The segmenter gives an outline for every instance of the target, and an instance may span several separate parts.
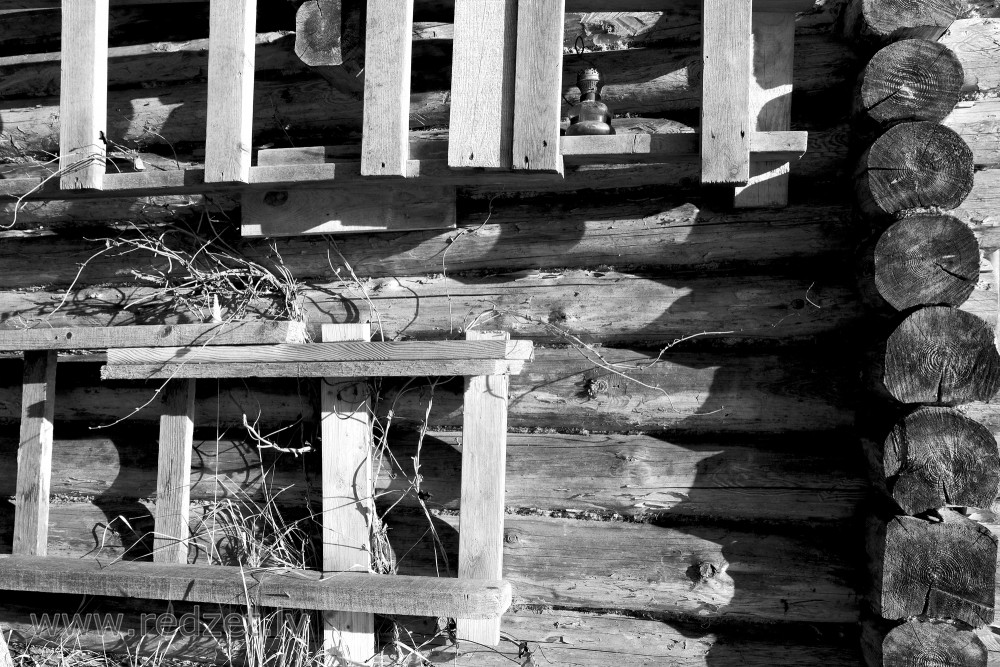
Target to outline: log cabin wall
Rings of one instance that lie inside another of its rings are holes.
[[[456,230],[242,241],[239,199],[227,194],[0,202],[0,318],[5,328],[203,321],[217,302],[226,315],[275,317],[302,314],[310,323],[371,321],[388,340],[456,338],[483,321],[539,344],[534,363],[511,381],[504,572],[516,591],[499,652],[464,646],[463,664],[655,665],[856,665],[861,660],[858,619],[867,592],[863,520],[873,506],[854,417],[869,396],[864,381],[872,332],[885,324],[859,297],[855,247],[859,238],[851,176],[861,154],[851,116],[857,76],[872,53],[845,38],[841,3],[823,1],[796,18],[792,128],[810,131],[809,152],[792,168],[788,207],[734,212],[715,192],[699,189],[697,163],[655,167],[660,186],[629,187],[641,164],[586,180],[587,190],[552,192],[476,187],[459,189]],[[142,555],[155,499],[159,401],[154,383],[100,381],[100,359],[80,354],[59,361],[49,555]],[[206,2],[112,3],[108,85],[108,151],[120,169],[167,170],[202,164],[205,137],[208,7]],[[376,488],[400,574],[456,571],[462,385],[451,380],[433,387],[381,382],[376,413],[391,428],[386,462],[376,470]],[[688,9],[620,13],[583,0],[567,3],[564,52],[566,98],[579,68],[600,68],[619,132],[678,131],[698,125],[700,15]],[[287,521],[307,515],[316,499],[319,458],[258,450],[243,428],[244,415],[264,433],[286,448],[315,439],[319,388],[309,381],[198,381],[191,499],[200,510],[240,489],[264,498],[262,463]],[[307,66],[295,52],[296,4],[259,2],[253,135],[254,149],[361,143],[362,93],[348,67]],[[38,173],[58,150],[60,10],[39,2],[0,0],[0,170],[3,179]],[[942,121],[970,146],[976,168],[971,194],[951,214],[973,231],[984,252],[1000,247],[994,228],[1000,208],[1000,9],[978,1],[940,37],[965,69],[964,101]],[[410,125],[415,137],[447,136],[453,3],[416,0]],[[5,471],[15,468],[23,364],[0,359],[0,453]],[[197,265],[208,272],[235,267],[260,280],[250,301],[220,283],[182,284],[188,273],[175,257],[189,257],[207,240],[221,263]],[[0,622],[15,642],[32,638],[31,613],[79,609],[78,598],[34,596],[31,600],[0,598]],[[423,641],[437,631],[426,618],[379,625],[381,643]],[[171,655],[207,660],[225,657],[222,644],[198,636],[171,643]],[[997,297],[988,271],[962,310],[995,322]],[[139,613],[159,605],[91,599],[87,608],[124,612],[133,628]],[[961,409],[996,434],[1000,412],[980,400]],[[0,505],[0,551],[12,550],[13,506]],[[435,663],[454,660],[455,648],[444,642],[426,653]],[[106,647],[106,637],[84,633],[80,645]],[[432,525],[451,560],[436,559]],[[412,492],[414,456],[419,456],[420,494]],[[14,495],[14,475],[2,476],[5,497]],[[115,645],[135,650],[138,634]],[[420,424],[430,429],[418,450]]]

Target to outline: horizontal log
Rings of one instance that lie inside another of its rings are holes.
[[[655,365],[656,354],[597,347],[604,361],[581,349],[539,348],[526,373],[511,378],[510,426],[533,428],[545,423],[546,428],[689,433],[810,433],[848,429],[853,424],[854,381],[861,365],[855,354],[829,347],[822,359],[807,351],[712,350],[698,352],[673,350]],[[158,420],[161,408],[156,400],[132,416],[132,412],[152,399],[159,382],[138,386],[132,383],[100,383],[95,364],[62,364],[56,390],[55,423],[103,424],[127,417],[129,423],[147,423]],[[195,424],[242,425],[243,414],[275,424],[316,419],[306,386],[296,381],[199,383]],[[427,399],[433,396],[429,427],[456,427],[462,424],[461,382],[439,386],[431,393],[427,386],[384,383],[378,412],[383,419],[391,406],[396,423],[420,423],[428,411]],[[0,387],[0,424],[18,424],[20,417],[20,362],[7,361],[6,383]]]
[[[981,93],[1000,88],[1000,74],[996,67],[995,57],[996,39],[1000,38],[1000,23],[986,18],[970,18],[955,21],[947,33],[941,37],[940,42],[951,49],[959,57],[965,72],[967,88],[975,86]]]
[[[583,667],[604,667],[624,661],[635,667],[658,667],[668,660],[689,667],[710,667],[720,661],[726,664],[736,661],[747,667],[772,667],[776,660],[790,667],[812,667],[818,663],[832,667],[856,667],[857,632],[849,625],[824,624],[811,626],[812,636],[797,633],[790,624],[778,624],[773,632],[759,627],[752,631],[716,624],[706,628],[698,624],[565,610],[511,610],[502,617],[502,632],[518,641],[504,643],[489,652],[475,646],[432,641],[438,627],[425,619],[399,617],[394,620],[413,644],[406,644],[433,662],[472,661],[483,667],[507,665],[518,658],[523,640],[528,651],[559,665],[569,663]],[[122,635],[111,635],[93,631],[74,634],[74,648],[102,653],[141,656],[156,655],[170,659],[212,663],[241,661],[244,652],[224,637],[203,632],[192,638],[152,633],[140,623],[140,614],[162,612],[147,601],[142,609],[121,606],[98,598],[87,607],[103,617],[103,613],[123,613]],[[0,620],[15,643],[44,647],[65,645],[65,635],[44,631],[30,621],[30,614],[59,613],[64,609],[71,616],[77,609],[76,604],[59,607],[20,603],[0,607]],[[381,637],[387,662],[395,658],[394,651],[400,651],[389,633]],[[195,618],[195,609],[178,602],[172,612],[178,619],[186,613]]]
[[[811,264],[837,261],[850,248],[846,227],[835,223],[850,214],[846,205],[793,205],[785,209],[734,213],[688,203],[678,197],[598,198],[581,208],[577,194],[548,204],[545,220],[539,221],[534,203],[499,198],[488,205],[466,201],[459,209],[459,230],[454,232],[429,231],[337,238],[338,249],[361,279],[452,272],[600,266],[646,266],[668,271],[697,269],[754,271],[756,266],[778,262]],[[70,285],[79,274],[79,285],[134,283],[133,270],[175,276],[181,268],[154,254],[98,252],[106,247],[101,237],[119,237],[117,228],[96,228],[81,239],[76,232],[7,238],[0,242],[0,288],[5,290]],[[327,240],[298,237],[273,242],[284,265],[297,279],[305,281],[330,276]],[[246,240],[238,246],[244,256],[267,267],[273,256],[272,242]],[[35,258],[41,256],[51,260],[40,264]],[[769,243],[758,242],[765,235]]]
[[[565,608],[639,611],[703,621],[849,623],[857,619],[858,599],[853,587],[854,573],[843,564],[851,558],[843,540],[843,528],[813,529],[800,525],[795,531],[770,532],[760,528],[740,529],[695,524],[672,527],[649,524],[506,515],[504,534],[504,577],[513,587],[515,605],[555,605]],[[105,502],[98,499],[94,503],[57,503],[51,507],[50,555],[78,559],[104,541],[99,557],[109,560],[121,553],[120,538],[134,544],[138,535],[152,529],[148,506],[137,503]],[[427,517],[422,513],[391,513],[387,519],[389,541],[401,576],[447,576],[446,568],[427,529],[433,525],[448,557],[448,569],[456,571],[459,517],[446,515]],[[121,535],[103,528],[116,516],[128,517],[131,532],[120,519],[114,525]],[[8,525],[10,511],[0,508],[0,525]],[[0,546],[6,546],[8,531],[0,531]],[[229,590],[230,599],[240,593]]]
[[[839,434],[819,433],[808,436],[811,448],[800,447],[801,437],[770,437],[766,443],[744,436],[693,439],[680,436],[530,434],[510,433],[507,439],[506,505],[516,511],[525,508],[546,511],[657,517],[665,521],[722,520],[827,522],[851,519],[865,496],[866,482],[855,460],[838,449]],[[155,427],[116,429],[76,436],[56,433],[51,486],[53,498],[95,496],[136,499],[150,497],[156,489],[157,448]],[[321,470],[317,450],[295,458],[276,456],[233,434],[217,439],[213,430],[195,438],[190,494],[193,502],[248,497],[263,502],[269,489],[283,489],[274,501],[282,506],[304,506]],[[416,433],[395,431],[388,440],[389,450],[373,467],[380,506],[420,507],[410,481],[414,474],[412,459],[419,456],[423,501],[435,509],[460,510],[461,433],[428,433],[418,453]],[[18,441],[14,436],[0,437],[0,466],[15,467]],[[14,495],[14,477],[0,477],[0,495]],[[302,437],[289,441],[288,446],[301,447]]]
[[[439,339],[451,336],[475,322],[510,330],[513,335],[541,342],[570,343],[575,336],[588,342],[662,344],[701,332],[726,332],[726,342],[770,340],[788,342],[805,340],[847,329],[860,321],[861,311],[848,281],[819,277],[787,278],[763,275],[740,275],[738,286],[708,276],[688,277],[672,276],[656,277],[608,271],[536,271],[485,277],[402,277],[381,279],[361,285],[353,282],[316,283],[301,291],[305,319],[312,323],[370,320],[380,323],[386,340],[408,337]],[[187,311],[172,297],[164,298],[154,289],[142,287],[91,287],[72,290],[59,311],[53,308],[65,299],[63,293],[33,292],[0,292],[0,314],[10,324],[45,320],[52,326],[104,326],[147,321],[144,313],[172,312],[168,321],[201,318],[196,311]],[[256,303],[257,312],[266,313],[276,304],[264,297]],[[230,316],[225,303],[222,317]],[[447,270],[447,255],[440,259]]]
[[[204,348],[145,348],[108,350],[108,365],[101,370],[102,379],[169,379],[177,377],[225,378],[236,377],[332,377],[427,376],[519,374],[525,362],[530,362],[534,352],[531,341],[518,340],[509,342],[471,341],[335,343],[322,343],[263,346],[240,346]]]
[[[307,334],[305,324],[297,322],[274,322],[236,321],[216,324],[192,324],[107,327],[0,329],[0,350],[42,350],[47,349],[70,350],[188,346],[259,345],[286,343],[305,343]]]
[[[954,109],[942,122],[959,134],[972,150],[975,164],[981,167],[1000,167],[1000,99],[982,99],[969,106],[964,106]]]
[[[136,598],[301,609],[357,611],[391,614],[442,616],[469,618],[496,618],[511,605],[511,588],[506,582],[479,580],[462,580],[431,577],[391,576],[346,572],[324,574],[306,570],[260,569],[206,565],[165,564],[124,561],[112,563],[95,559],[43,558],[23,556],[0,557],[0,589],[24,593],[36,592],[118,596]]]

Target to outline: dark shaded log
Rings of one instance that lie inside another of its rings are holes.
[[[973,629],[965,623],[936,619],[923,620],[912,619],[888,629],[876,621],[868,621],[862,624],[862,650],[868,667],[916,667],[924,665],[950,665],[956,667],[987,667],[990,656],[986,645]]]
[[[956,132],[944,126],[928,122],[897,124],[877,139],[861,158],[855,173],[855,194],[861,212],[872,218],[881,218],[906,209],[934,206],[951,210],[961,205],[973,188],[974,162],[972,151]]]
[[[951,113],[960,98],[964,77],[962,65],[956,55],[947,47],[938,43],[920,39],[908,39],[888,45],[879,51],[866,66],[861,76],[856,101],[856,113],[879,125],[889,125],[906,121],[940,121]]]
[[[922,214],[900,220],[882,234],[874,250],[874,282],[879,295],[894,308],[902,310],[921,305],[961,305],[970,297],[979,279],[980,248],[972,230],[952,216],[929,214]]]
[[[837,450],[838,434],[814,434],[809,441],[823,445],[810,450],[797,446],[798,439],[771,437],[765,442],[746,437],[703,439],[641,435],[512,434],[508,434],[506,504],[509,508],[654,517],[667,522],[712,519],[760,521],[833,521],[851,519],[862,501],[866,485],[852,457]],[[269,489],[282,489],[275,502],[283,506],[304,505],[319,485],[320,463],[316,450],[297,458],[276,455],[233,433],[217,441],[214,431],[200,430],[195,440],[190,492],[192,501],[248,497],[263,501]],[[152,496],[156,488],[156,428],[131,427],[76,436],[57,433],[50,491],[56,496],[111,496],[137,499]],[[420,507],[409,479],[414,475],[412,459],[419,454],[422,498],[432,508],[460,510],[461,433],[429,433],[418,452],[415,432],[393,432],[388,441],[390,453],[374,464],[377,495],[382,506]],[[0,438],[0,469],[15,469],[18,440],[12,436]],[[0,477],[0,495],[14,495],[14,477]],[[293,430],[289,446],[300,447],[309,436]]]
[[[936,40],[944,34],[954,21],[962,17],[968,10],[968,3],[964,0],[850,0],[842,13],[842,27],[845,34],[862,43],[874,43],[879,44],[905,38],[917,38]]]
[[[940,520],[935,521],[905,516],[895,517],[886,524],[876,519],[868,541],[869,565],[873,578],[872,592],[869,599],[874,612],[886,619],[899,620],[918,615],[955,619],[977,627],[993,623],[997,572],[997,537],[986,527],[948,509],[939,511]]]
[[[990,509],[1000,492],[1000,449],[995,438],[987,428],[952,408],[922,407],[903,418],[876,451],[875,482],[905,513],[913,515],[950,505]]]
[[[995,395],[1000,385],[1000,355],[995,344],[993,328],[985,321],[969,313],[949,307],[932,306],[921,309],[908,316],[889,337],[885,350],[884,386],[894,398],[904,403],[934,403],[953,404],[974,401],[987,401]]]

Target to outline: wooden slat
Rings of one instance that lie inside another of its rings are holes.
[[[516,375],[521,373],[525,362],[520,360],[442,360],[438,361],[363,361],[341,362],[287,362],[273,363],[129,364],[104,366],[101,370],[102,379],[137,380],[182,378],[247,378],[252,377],[285,378],[324,377],[413,377],[490,375],[506,373]]]
[[[192,602],[245,605],[247,591],[253,603],[268,607],[319,610],[334,608],[391,615],[403,615],[496,618],[510,606],[511,585],[501,581],[467,581],[456,579],[413,576],[387,576],[353,573],[324,574],[310,570],[264,569],[210,565],[183,565],[54,557],[0,556],[0,590],[97,595]]]
[[[226,323],[132,326],[20,329],[12,330],[0,330],[0,351],[41,350],[75,350],[144,347],[178,347],[212,345],[257,345],[306,342],[306,328],[304,323],[292,322],[277,322],[235,321]]]
[[[361,167],[362,175],[386,175],[405,176],[408,157],[413,0],[368,0],[364,90],[364,110]]]
[[[456,191],[454,186],[382,184],[361,188],[266,191],[247,191],[242,198],[242,234],[246,237],[322,234],[370,233],[376,231],[405,231],[453,228],[456,224]],[[295,177],[294,181],[303,182],[293,168],[287,175]],[[269,168],[281,173],[289,168]]]
[[[517,12],[516,80],[514,102],[513,153],[512,167],[516,170],[541,171],[563,174],[563,164],[559,151],[562,96],[562,58],[565,11],[565,0],[519,0]]]
[[[560,138],[560,152],[565,157],[587,157],[596,160],[634,156],[646,162],[674,158],[681,159],[699,155],[700,133],[678,133],[673,134],[628,134],[597,136],[565,136]],[[751,161],[758,161],[779,156],[794,160],[806,152],[808,137],[808,131],[787,132],[753,132],[750,136]]]
[[[190,489],[191,466],[193,445],[195,399],[195,379],[172,380],[164,390],[164,412],[160,418],[157,475],[153,558],[155,562],[187,564],[188,560]]]
[[[55,351],[26,352],[24,364],[21,412],[20,442],[18,452],[13,554],[29,556],[46,556],[49,522],[49,504],[53,435],[53,426],[57,356]]]
[[[702,31],[702,59],[703,63],[701,129],[702,182],[706,184],[725,184],[744,185],[749,181],[750,153],[749,139],[752,128],[749,117],[751,68],[753,62],[751,8],[751,0],[704,0]]]
[[[369,522],[374,513],[371,459],[372,438],[367,381],[324,377],[321,396],[323,567],[324,572],[369,572],[371,568],[371,527]],[[324,614],[324,646],[333,653],[356,662],[365,662],[375,653],[374,616],[370,613],[331,610]],[[322,337],[324,342],[360,340],[367,341],[371,338],[371,324],[323,324]]]
[[[750,84],[750,120],[754,138],[761,132],[785,131],[790,127],[795,21],[794,14],[759,13],[755,11],[753,18],[754,69]],[[785,206],[788,202],[788,177],[790,166],[786,160],[754,161],[751,154],[750,184],[735,188],[734,206],[738,208]],[[752,138],[751,151],[755,148]]]
[[[502,577],[507,421],[509,378],[505,375],[471,377],[466,379],[463,414],[461,504],[459,539],[459,577],[465,579],[494,579]],[[459,638],[495,647],[500,641],[500,620],[477,620],[458,617],[457,630]],[[505,340],[510,336],[504,332],[467,331],[467,339],[471,341]]]
[[[108,353],[108,363],[112,365],[132,364],[179,363],[193,364],[212,363],[265,363],[310,362],[477,360],[528,359],[532,355],[531,341],[514,341],[507,343],[500,341],[375,341],[353,342],[342,340],[334,342],[315,343],[306,345],[286,344],[263,346],[144,348],[110,349]]]
[[[453,168],[475,167],[498,169],[510,169],[512,160],[513,110],[517,26],[517,0],[455,0],[455,31],[453,53],[448,165]]]
[[[105,141],[107,106],[107,58],[109,9],[108,0],[65,0],[62,5],[62,43],[60,109],[60,187],[64,189],[102,189],[105,170]]]
[[[206,150],[205,157],[205,182],[248,182],[251,163],[255,45],[256,0],[212,0],[210,7]]]

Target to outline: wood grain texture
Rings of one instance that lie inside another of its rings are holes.
[[[873,482],[907,514],[914,515],[949,505],[988,509],[994,505],[1000,492],[1000,449],[994,436],[987,428],[954,409],[925,406],[907,415],[895,425],[880,449]]]
[[[96,559],[40,558],[24,556],[0,556],[0,585],[6,590],[81,594],[240,605],[248,605],[246,590],[254,604],[270,607],[320,610],[339,607],[349,610],[395,615],[466,616],[477,618],[496,618],[510,606],[511,585],[500,581],[468,581],[434,577],[382,576],[354,573],[324,574],[310,570],[266,569],[253,570],[234,566],[162,564],[132,561],[110,563]]]
[[[72,350],[147,347],[181,347],[211,345],[258,345],[305,342],[306,330],[304,323],[292,322],[234,321],[220,324],[190,324],[100,327],[13,329],[0,329],[0,350],[9,351],[32,350]]]
[[[514,97],[513,153],[512,168],[516,170],[541,171],[563,174],[563,165],[560,153],[560,131],[562,100],[563,23],[565,16],[565,0],[518,0],[517,15],[516,78]]]
[[[105,159],[107,123],[107,68],[109,7],[108,0],[66,0],[62,6],[62,46],[59,125],[59,166],[61,173],[59,184],[62,189],[102,189],[105,170]]]
[[[441,185],[403,186],[395,184],[390,186],[382,185],[377,188],[348,188],[303,190],[247,191],[242,198],[242,232],[244,237],[366,233],[377,231],[405,231],[453,228],[456,223],[456,191],[454,186]],[[295,176],[294,171],[282,176]],[[284,171],[285,167],[273,168]]]
[[[324,337],[324,342],[305,345],[291,344],[214,347],[138,348],[112,349],[107,352],[109,365],[172,363],[249,363],[391,361],[473,360],[530,359],[533,347],[530,341],[515,341],[508,343],[501,341],[373,341],[360,338],[348,340]]]
[[[372,438],[369,391],[366,379],[324,378],[321,391],[322,536],[324,572],[371,572],[371,521],[375,512],[372,479]],[[366,662],[375,652],[374,617],[371,613],[328,610],[323,615],[324,647],[333,654],[357,662]],[[371,324],[325,324],[322,328],[322,341],[327,342],[359,340],[367,342],[371,337]]]
[[[952,23],[966,13],[969,5],[965,0],[924,0],[920,2],[911,2],[907,0],[849,0],[843,11],[842,26],[846,35],[864,44],[882,44],[905,38],[918,38],[935,41],[946,32]]]
[[[939,122],[951,113],[960,99],[964,81],[962,63],[950,48],[942,44],[922,39],[906,39],[883,47],[867,64],[861,76],[854,112],[877,126],[887,126],[900,122],[924,121]]]
[[[746,185],[750,177],[749,139],[752,129],[750,109],[751,72],[753,63],[752,4],[750,0],[705,0],[703,5],[702,44],[701,177],[703,184],[721,184]]]
[[[512,165],[517,22],[517,0],[455,0],[455,29],[451,93],[449,151],[448,166],[454,168],[476,168],[510,169]]]
[[[630,435],[507,434],[506,507],[641,517],[660,517],[687,521],[724,519],[756,522],[825,523],[848,520],[858,512],[869,485],[855,452],[837,448],[843,437],[835,432],[819,432],[806,437],[706,436],[697,441],[682,436]],[[125,429],[63,434],[55,438],[50,493],[98,496],[114,484],[116,493],[129,498],[145,498],[157,482],[156,426],[144,424]],[[214,429],[196,430],[194,446],[197,457],[191,471],[191,500],[198,501],[238,497],[233,481],[246,496],[264,501],[266,484],[285,490],[274,500],[281,507],[303,506],[311,496],[309,483],[322,466],[316,452],[306,454],[305,463],[282,461],[272,466],[269,456],[238,436],[215,437]],[[461,432],[429,432],[420,453],[421,486],[441,509],[461,511]],[[375,462],[375,489],[380,503],[419,508],[405,475],[412,457],[418,453],[415,432],[395,432],[388,443],[398,465],[387,458]],[[0,468],[16,466],[17,437],[0,437]],[[15,479],[0,477],[0,495],[15,495]]]
[[[189,536],[189,514],[195,404],[195,379],[171,380],[164,391],[164,413],[160,418],[156,492],[157,499],[154,528],[153,562],[184,564],[188,562]]]
[[[884,301],[899,311],[922,305],[945,305],[960,306],[971,296],[979,280],[980,270],[980,249],[974,233],[969,227],[952,216],[937,214],[922,214],[905,218],[893,224],[879,239],[874,250],[873,263],[875,288]]]
[[[751,138],[751,152],[757,149],[754,140],[760,132],[785,131],[790,129],[795,31],[795,15],[786,13],[782,14],[754,12],[752,16],[753,68],[749,90],[750,128],[755,131]],[[751,156],[749,185],[737,187],[734,194],[734,207],[739,208],[786,206],[788,202],[788,175],[791,167],[788,160],[760,161]]]
[[[368,0],[365,63],[364,113],[361,161],[361,174],[368,176],[405,176],[408,157],[413,8],[413,0]]]
[[[54,411],[57,356],[54,351],[25,353],[21,405],[21,423],[16,472],[16,509],[13,536],[13,554],[29,556],[46,556],[49,527],[49,500],[52,456]]]
[[[963,667],[986,667],[994,663],[990,658],[990,652],[980,635],[966,624],[942,619],[912,619],[887,630],[881,625],[870,621],[862,624],[862,651],[868,665],[893,666],[928,664],[938,664],[959,665]]]
[[[254,91],[255,29],[257,0],[212,0],[210,7],[206,150],[205,157],[205,182],[248,182],[250,174]]]
[[[912,313],[891,334],[886,344],[883,384],[893,397],[904,403],[934,403],[953,404],[990,400],[1000,387],[1000,355],[995,347],[993,325],[969,313],[949,307],[929,306]]]
[[[638,133],[595,136],[565,136],[560,138],[560,152],[565,157],[579,158],[585,156],[595,160],[640,156],[649,161],[673,158],[687,158],[698,155],[700,137],[699,133],[643,134]],[[772,161],[776,157],[796,159],[806,152],[809,132],[795,131],[765,131],[750,133],[751,162]]]
[[[939,511],[941,521],[935,522],[913,517],[897,516],[886,524],[875,521],[869,536],[869,566],[873,579],[871,602],[874,612],[887,619],[899,620],[918,615],[959,620],[975,627],[991,624],[994,620],[997,571],[997,538],[988,528],[949,509]]]
[[[459,558],[459,577],[465,579],[490,579],[503,578],[503,562],[507,418],[509,390],[509,379],[505,374],[466,378],[463,406],[463,440]],[[491,646],[500,642],[500,620],[475,620],[458,617],[457,632],[459,638]],[[504,341],[510,338],[507,332],[473,331],[465,333],[468,341]]]
[[[863,155],[855,171],[855,194],[860,211],[871,219],[885,218],[908,208],[937,207],[947,210],[958,208],[970,193],[974,184],[974,157],[970,148],[955,131],[935,123],[923,121],[896,125],[879,137]]]

